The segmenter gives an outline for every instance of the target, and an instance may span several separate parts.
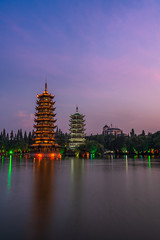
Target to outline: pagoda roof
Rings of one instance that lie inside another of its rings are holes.
[[[37,98],[46,97],[46,96],[52,98],[54,98],[54,95],[48,94],[50,93],[43,91],[45,92],[41,94],[37,94]]]
[[[82,128],[87,124],[83,123],[71,123],[68,125],[72,128],[79,129],[77,128]]]
[[[48,133],[46,132],[50,133],[54,133],[54,134],[56,133],[52,130],[38,130],[34,133]]]
[[[51,112],[47,111],[49,112],[37,112],[36,111],[35,116],[42,115],[42,116],[47,115],[52,116],[56,116],[56,113]]]
[[[48,105],[38,105],[36,108],[36,110],[41,109],[46,109],[44,108],[48,109],[46,108],[53,110],[53,112],[56,108],[51,105],[52,106]]]
[[[56,128],[56,126],[52,123],[54,122],[49,123],[51,122],[46,123],[42,122],[44,123],[37,122],[37,124],[34,124],[34,127],[45,128],[45,127],[50,128]]]
[[[37,98],[46,97],[54,98],[54,95],[49,94],[47,90],[47,82],[45,82],[45,89],[43,93],[41,94],[37,94]]]
[[[31,145],[33,146],[31,147],[35,147],[38,146],[36,147],[41,146],[55,146],[54,142],[53,144],[45,143],[36,143]]]
[[[45,118],[38,118],[33,120],[36,122],[46,121],[49,122],[55,122],[57,121],[52,118],[48,118],[44,117]]]
[[[76,114],[71,114],[70,116],[71,118],[75,118],[77,117],[80,118],[78,117],[82,118],[86,116],[85,115],[78,113],[74,113]]]
[[[70,121],[69,125],[72,126],[76,125],[77,127],[77,125],[84,126],[85,125],[85,121]]]

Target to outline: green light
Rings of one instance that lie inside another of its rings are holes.
[[[97,152],[97,147],[93,145],[91,147],[91,153],[94,154]]]
[[[20,156],[20,164],[21,166],[22,157],[22,153]]]
[[[12,160],[12,155],[10,155],[9,169],[8,172],[8,189],[10,189],[11,181],[11,174]]]
[[[11,150],[10,149],[9,154],[13,154],[13,151]]]
[[[150,169],[151,167],[151,159],[150,158],[152,157],[148,156],[149,166]]]
[[[122,150],[123,153],[127,153],[127,151],[126,147],[123,147]]]
[[[65,149],[63,148],[61,148],[60,151],[61,155],[63,155]]]

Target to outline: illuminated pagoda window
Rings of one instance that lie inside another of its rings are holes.
[[[37,102],[35,116],[34,122],[35,120],[34,131],[34,143],[31,147],[34,152],[52,152],[57,150],[58,148],[58,144],[55,144],[55,128],[56,128],[55,124],[56,120],[53,118],[57,115],[54,113],[55,109],[54,104],[56,103],[52,100],[54,99],[54,95],[49,94],[47,90],[47,83],[45,83],[45,91],[41,94],[37,95]]]
[[[85,115],[80,114],[78,111],[78,107],[76,107],[76,113],[70,116],[70,125],[69,123],[70,128],[70,132],[69,147],[72,150],[74,150],[79,146],[85,142],[85,128],[84,130],[85,125],[85,121],[84,119]]]

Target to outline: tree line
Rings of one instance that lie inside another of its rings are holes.
[[[153,154],[158,155],[160,152],[160,131],[152,134],[152,133],[145,134],[144,129],[140,135],[136,135],[133,128],[130,133],[130,134],[126,135],[122,134],[123,135],[105,135],[101,134],[86,136],[86,140],[84,144],[80,145],[76,150],[80,155],[84,155],[87,153],[98,155],[108,154],[112,153],[117,154],[142,154],[140,155],[149,154]],[[10,133],[6,133],[5,128],[0,134],[0,153],[7,152],[29,152],[30,150],[29,146],[33,143],[34,134],[33,131],[28,132],[24,131],[24,133],[20,128],[15,134],[12,130]],[[60,146],[60,150],[61,154],[65,154],[70,153],[69,146],[69,133],[62,133],[61,129],[57,128],[55,134],[55,140]]]
[[[102,149],[104,153],[112,153],[112,152],[116,154],[142,154],[140,155],[149,154],[159,154],[160,152],[160,131],[157,132],[152,134],[152,133],[145,134],[144,129],[141,134],[137,135],[136,136],[135,132],[133,128],[130,133],[131,134],[125,135],[123,134],[118,136],[114,135],[102,135],[104,134],[96,135],[91,135],[86,137],[86,141],[85,145],[87,144],[88,145],[90,141],[94,142],[94,145],[98,144],[100,145],[96,147],[98,148],[102,148],[98,151],[102,153]],[[83,146],[80,146],[82,150]],[[86,146],[84,146],[84,148],[86,148]]]
[[[26,131],[23,133],[22,129],[18,129],[18,130],[15,134],[12,130],[10,133],[6,133],[6,131],[7,130],[3,129],[0,134],[0,151],[1,153],[5,152],[25,152],[29,151],[29,147],[33,142],[33,132],[30,131],[27,135],[27,133]]]
[[[12,130],[10,133],[7,133],[5,129],[3,129],[0,134],[0,153],[13,153],[30,152],[30,145],[32,145],[34,141],[34,132],[29,131],[28,134],[25,130],[23,133],[22,129],[18,129],[16,133],[15,134]],[[57,144],[58,143],[61,147],[60,149],[61,153],[67,152],[66,151],[69,140],[69,134],[65,133],[64,133],[57,127],[55,134],[55,139]]]

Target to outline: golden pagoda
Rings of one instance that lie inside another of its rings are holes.
[[[54,106],[55,102],[53,102],[54,96],[54,95],[49,94],[47,90],[47,83],[45,83],[45,90],[42,94],[38,94],[37,97],[38,99],[36,103],[37,103],[34,122],[35,120],[34,131],[34,143],[31,147],[34,152],[45,152],[45,153],[57,151],[59,148],[58,144],[55,144],[55,139],[54,134],[55,136],[55,131],[54,129],[56,128],[55,124],[56,120],[53,118],[57,115],[54,112],[56,108]]]

